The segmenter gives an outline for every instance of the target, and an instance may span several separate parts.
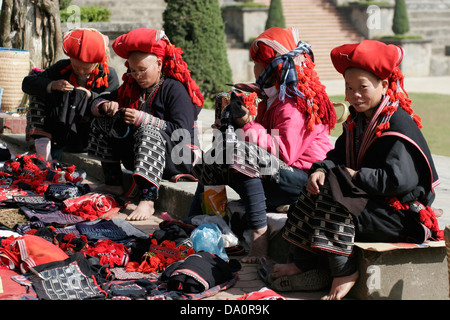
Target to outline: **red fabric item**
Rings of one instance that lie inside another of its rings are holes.
[[[166,48],[169,44],[169,41],[165,39],[164,35],[161,31],[156,29],[139,28],[133,30],[126,34],[120,36],[113,42],[112,47],[116,54],[124,59],[128,59],[131,52],[138,51],[155,54],[158,57],[162,59],[165,57]]]
[[[174,46],[162,30],[142,28],[138,28],[133,30],[126,34],[120,36],[113,42],[112,47],[116,54],[127,60],[131,52],[138,51],[154,54],[163,61],[162,73],[166,76],[176,79],[183,83],[192,99],[193,103],[199,106],[203,106],[204,99],[195,81],[191,78],[190,71],[186,63],[182,58],[183,51],[179,48]],[[121,107],[133,108],[137,108],[141,91],[136,81],[125,73],[122,78],[123,82],[119,90],[118,102]]]
[[[28,271],[30,267],[33,267],[39,265],[56,261],[61,261],[67,259],[68,255],[61,249],[52,243],[38,236],[30,235],[24,235],[26,236],[18,237],[12,244],[12,251],[19,251],[20,253],[19,257],[21,262],[20,266],[20,270],[24,273]]]
[[[306,52],[294,59],[296,65],[298,80],[297,89],[303,93],[304,97],[296,96],[298,110],[302,113],[308,115],[308,128],[312,133],[316,124],[328,124],[331,131],[336,123],[336,114],[333,106],[326,93],[325,88],[320,81],[319,77],[314,69],[315,65],[310,56]],[[289,28],[285,29],[277,27],[273,27],[266,30],[257,37],[253,42],[250,49],[250,55],[253,61],[261,64],[266,68],[276,56],[285,54],[295,49],[300,41],[298,29],[294,28]],[[280,85],[279,80],[281,76],[282,63],[279,63],[277,72],[276,85],[278,89]],[[257,113],[257,121],[261,122],[264,116],[264,112]]]
[[[404,53],[402,48],[398,46],[390,44],[389,45],[376,40],[364,40],[360,43],[352,44],[347,44],[334,48],[331,52],[331,59],[334,66],[337,71],[342,74],[349,68],[354,67],[366,70],[376,75],[381,79],[388,79],[398,68],[403,58]]]
[[[15,271],[3,268],[0,268],[0,300],[20,300],[24,296],[34,297],[37,298],[37,296],[33,290],[28,291],[27,287],[13,280],[11,277],[21,275]]]
[[[178,248],[175,243],[175,242],[167,240],[162,241],[159,245],[156,240],[152,238],[151,243],[148,251],[142,256],[141,262],[133,261],[128,263],[126,267],[126,272],[131,272],[135,271],[145,273],[157,273],[163,271],[169,265],[176,261],[184,259],[188,256],[195,253],[194,249],[181,245]]]
[[[94,246],[87,249],[83,252],[89,255],[99,258],[101,265],[108,265],[111,267],[120,266],[124,266],[128,263],[129,259],[129,253],[127,248],[122,244],[120,244],[108,239],[99,239]]]
[[[117,202],[113,196],[108,194],[94,193],[89,193],[79,197],[67,199],[63,201],[65,207],[61,210],[66,213],[71,214],[82,217],[86,220],[95,220],[99,218],[107,219],[111,218],[119,212],[122,206]]]
[[[288,52],[292,50],[298,46],[294,39],[292,35],[292,29],[285,29],[277,27],[273,27],[266,30],[258,36],[252,44],[250,50],[250,55],[253,61],[260,63],[265,67],[279,54],[283,54]],[[287,50],[283,52],[283,46]]]
[[[75,29],[64,34],[63,43],[63,49],[66,55],[72,58],[88,63],[98,63],[91,72],[86,84],[86,89],[91,90],[93,86],[99,88],[103,86],[107,87],[109,86],[108,79],[110,72],[107,62],[106,48],[108,44],[108,38],[95,29]],[[69,78],[70,83],[77,87],[77,76],[73,71]],[[70,64],[60,72],[62,74],[72,70],[72,64]],[[99,73],[99,65],[102,65],[104,70],[103,76],[98,77]]]
[[[102,63],[106,61],[106,38],[99,32],[93,29],[77,29],[65,33],[63,40],[63,48],[66,55],[70,57],[87,63]]]
[[[364,40],[360,43],[352,44],[347,44],[334,48],[330,54],[332,62],[335,68],[339,73],[344,74],[348,68],[353,67],[363,69],[372,73],[381,79],[389,82],[386,95],[390,97],[391,102],[398,101],[400,106],[411,116],[420,129],[422,126],[420,116],[415,115],[411,107],[411,101],[403,86],[404,76],[399,67],[404,55],[403,49],[397,45],[388,44],[375,40]],[[383,130],[388,129],[389,123],[384,126],[379,128],[380,135]]]
[[[245,294],[242,296],[237,298],[237,300],[287,300],[286,298],[277,293],[271,289],[264,287],[259,290],[260,291],[255,291]]]
[[[15,236],[11,236],[9,237],[1,240],[0,245],[0,268],[5,268],[13,270],[19,267],[19,253],[17,250],[13,250],[12,246],[11,245],[15,240]]]
[[[420,216],[420,220],[425,226],[426,227],[431,230],[433,237],[437,240],[445,240],[444,234],[444,230],[440,230],[436,215],[434,211],[431,207],[427,206],[425,207],[419,212]]]

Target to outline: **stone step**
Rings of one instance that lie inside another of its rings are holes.
[[[447,23],[449,22],[450,16],[450,9],[448,10],[426,10],[414,11],[412,10],[408,11],[408,16],[409,20],[417,21],[421,21],[432,20],[436,18],[442,20],[442,22]]]
[[[450,1],[448,0],[443,0],[439,1],[433,0],[407,0],[405,1],[408,11],[421,10],[437,10],[435,11],[441,10],[450,9]]]
[[[427,29],[433,31],[437,29],[444,29],[448,30],[450,27],[450,18],[444,17],[428,17],[427,19],[423,19],[417,20],[412,23],[410,23],[410,29]],[[450,12],[449,15],[450,17]]]
[[[282,2],[286,25],[289,27],[297,27],[300,32],[300,39],[311,44],[315,56],[316,70],[321,79],[337,79],[342,76],[337,73],[332,65],[329,55],[333,48],[342,44],[358,42],[362,40],[360,33],[342,16],[339,13],[334,5],[327,1],[321,0],[306,0],[302,1],[300,6],[298,1],[292,0],[283,0]]]
[[[382,243],[356,243],[354,251],[359,274],[359,278],[349,293],[347,298],[361,300],[449,300],[449,285],[447,255],[444,240],[418,246],[409,244],[397,243],[392,244]],[[294,246],[286,242],[278,232],[269,242],[269,256],[276,261],[283,263],[293,251]]]

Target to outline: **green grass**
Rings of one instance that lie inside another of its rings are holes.
[[[450,95],[418,93],[408,93],[412,101],[412,107],[415,113],[421,117],[423,126],[422,131],[428,143],[432,153],[437,155],[450,156]],[[332,136],[337,137],[342,133],[342,125],[338,124],[331,134]],[[329,96],[332,102],[344,102],[344,95],[340,96]],[[338,109],[338,115],[340,114]]]

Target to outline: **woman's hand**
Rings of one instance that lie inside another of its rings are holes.
[[[103,103],[99,106],[99,107],[104,114],[110,117],[114,116],[115,113],[119,110],[119,106],[118,102],[112,101],[108,101]]]
[[[249,111],[246,107],[242,106],[241,107],[246,113],[243,117],[239,118],[237,118],[233,119],[234,123],[236,124],[238,128],[242,128],[244,125],[253,120],[253,117],[251,116]]]
[[[92,95],[90,90],[87,89],[83,87],[79,87],[75,88],[75,89],[84,91],[89,99],[90,99]]]
[[[353,178],[356,172],[356,171],[352,169],[347,167],[346,170],[347,168],[347,170],[350,174],[352,178]]]
[[[307,183],[306,190],[310,193],[314,195],[318,194],[320,191],[320,186],[324,186],[326,176],[325,172],[319,170],[317,171],[316,171],[310,175]]]
[[[124,119],[125,123],[132,125],[134,125],[139,117],[140,111],[135,109],[129,108],[125,108],[124,111]]]
[[[74,88],[74,86],[67,81],[62,79],[63,80],[56,80],[51,82],[51,89],[63,92],[69,92],[73,90]]]

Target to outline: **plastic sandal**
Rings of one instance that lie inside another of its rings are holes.
[[[317,291],[323,289],[327,287],[331,284],[332,280],[330,273],[326,270],[322,269],[311,269],[313,270],[306,271],[299,274],[288,276],[283,276],[272,281],[270,285],[271,288],[276,291]]]
[[[273,280],[272,277],[273,268],[275,264],[275,262],[269,258],[267,257],[260,257],[259,260],[259,266],[257,270],[257,272],[260,277],[266,284],[270,286]]]

